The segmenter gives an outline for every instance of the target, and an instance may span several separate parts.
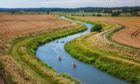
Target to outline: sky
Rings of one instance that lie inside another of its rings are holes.
[[[51,8],[71,8],[86,7],[115,7],[130,6],[140,6],[140,0],[0,0],[0,8],[38,8],[42,7]]]

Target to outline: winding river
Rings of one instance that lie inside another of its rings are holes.
[[[109,75],[110,74],[108,74],[97,69],[92,65],[84,63],[83,63],[79,61],[74,58],[64,50],[64,45],[68,42],[82,35],[84,35],[90,32],[90,29],[93,25],[78,21],[75,21],[85,25],[88,29],[86,31],[72,35],[52,41],[43,45],[38,48],[36,52],[36,56],[41,60],[46,63],[50,66],[51,66],[59,73],[66,73],[73,77],[74,78],[78,79],[79,81],[80,79],[81,84],[127,84],[129,83],[125,81]],[[73,62],[77,64],[76,70],[71,67]],[[61,62],[57,60],[57,56],[61,56],[62,59]],[[62,19],[66,19],[68,18],[62,17],[60,18]]]

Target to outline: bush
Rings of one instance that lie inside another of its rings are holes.
[[[122,13],[119,12],[112,12],[111,16],[118,16]]]
[[[95,16],[95,14],[92,14],[92,16]]]
[[[95,31],[100,32],[102,29],[102,25],[100,24],[96,24],[91,28],[91,32]]]
[[[103,16],[101,14],[97,14],[98,18],[99,17]]]

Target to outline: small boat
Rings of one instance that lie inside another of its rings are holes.
[[[72,68],[76,69],[75,68],[77,67],[75,63],[72,63]]]
[[[59,43],[57,40],[56,43]]]
[[[61,43],[66,43],[63,41],[61,41]]]
[[[57,56],[58,61],[61,61],[61,57],[59,56]]]

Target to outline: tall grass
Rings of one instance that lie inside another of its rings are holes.
[[[1,61],[0,64],[0,77],[4,80],[2,81],[6,84],[15,84],[15,82],[12,78],[11,75],[10,75],[6,72],[4,67],[5,67],[3,63]]]
[[[112,75],[113,75],[120,78],[128,81],[132,83],[133,84],[139,84],[140,82],[140,64],[134,62],[127,59],[123,58],[118,55],[114,53],[103,51],[102,49],[98,48],[94,45],[89,43],[88,42],[86,38],[87,38],[94,34],[94,33],[87,35],[73,40],[73,41],[68,42],[65,46],[65,50],[68,52],[74,57],[83,62],[90,63],[88,64],[93,64],[95,66],[99,69],[111,74]]]
[[[65,28],[57,30],[54,30],[51,32],[46,33],[34,36],[29,36],[22,38],[17,38],[14,42],[13,40],[13,45],[10,52],[12,55],[16,60],[16,61],[22,65],[26,71],[30,72],[31,76],[32,77],[37,79],[35,80],[42,81],[39,83],[43,83],[44,84],[48,82],[52,84],[65,84],[74,83],[74,84],[78,82],[76,81],[70,77],[66,76],[68,77],[62,75],[58,75],[55,71],[55,70],[51,69],[53,68],[49,66],[40,60],[35,56],[35,52],[38,47],[39,46],[47,42],[49,42],[56,39],[72,34],[86,30],[85,26],[80,24],[78,24],[78,26],[71,28]]]
[[[96,45],[89,43],[89,41],[87,41],[87,38],[95,34],[93,33],[90,34],[86,35],[82,37],[74,39],[73,41],[68,42],[65,46],[65,50],[71,54],[74,57],[83,62],[90,63],[88,64],[93,64],[95,66],[99,69],[108,73],[117,77],[128,81],[132,83],[133,84],[140,84],[140,65],[139,63],[129,59],[123,57],[126,57],[116,53],[110,52],[101,48]],[[106,25],[101,24],[103,25],[103,30],[105,30],[111,28],[117,27],[117,29],[115,29],[112,31],[108,33],[108,32],[100,36],[105,35],[106,38],[109,42],[111,39],[111,35],[115,32],[120,31],[118,30],[125,28],[119,25],[119,29],[117,25]],[[77,20],[80,18],[75,18],[73,18]],[[82,20],[80,19],[80,21],[84,21],[86,20]],[[113,45],[115,46],[114,43]]]
[[[133,84],[139,84],[140,82],[140,64],[138,64],[136,63],[123,58],[120,58],[117,54],[113,54],[110,52],[111,53],[102,50],[102,51],[99,49],[90,44],[85,41],[87,37],[85,36],[86,37],[81,37],[74,40],[66,44],[65,47],[66,51],[67,51],[74,57],[83,62],[90,63],[88,64],[93,64],[95,66],[99,69],[111,74],[112,75],[113,75],[120,78],[128,81],[132,83]],[[92,48],[88,47],[91,46],[92,46]]]

